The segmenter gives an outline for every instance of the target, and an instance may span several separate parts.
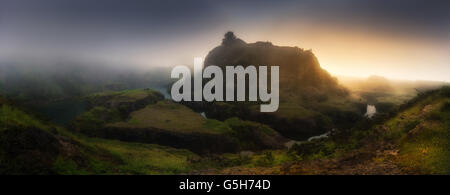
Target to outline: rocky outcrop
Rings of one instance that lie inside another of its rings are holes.
[[[363,116],[356,108],[356,104],[348,103],[348,93],[347,89],[338,84],[337,80],[321,67],[317,59],[311,50],[306,50],[296,47],[288,47],[276,46],[269,42],[265,42],[247,43],[235,36],[232,32],[228,32],[222,42],[222,44],[211,50],[205,59],[204,67],[215,65],[220,67],[224,70],[226,66],[279,66],[280,107],[275,113],[262,113],[254,107],[252,102],[184,102],[182,103],[197,111],[205,112],[208,117],[220,120],[225,120],[231,117],[238,117],[242,119],[254,121],[268,125],[286,137],[293,139],[300,140],[305,139],[311,136],[321,134],[341,125],[344,125],[339,123],[351,124]],[[330,100],[335,100],[340,101],[351,109],[343,110],[334,106],[335,102],[331,103],[326,102]]]
[[[311,50],[306,50],[296,47],[286,47],[276,46],[269,42],[246,43],[240,39],[236,38],[232,32],[228,32],[225,37],[221,45],[211,50],[205,59],[204,67],[215,65],[220,67],[241,65],[245,67],[250,65],[259,66],[280,66],[280,88],[294,90],[299,93],[304,92],[309,93],[303,95],[317,95],[323,93],[333,93],[341,95],[347,95],[347,90],[338,84],[336,79],[330,76],[328,72],[321,68],[317,59]]]

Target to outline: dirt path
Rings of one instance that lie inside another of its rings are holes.
[[[374,152],[366,151],[359,151],[353,152],[341,158],[335,159],[318,160],[296,163],[286,166],[282,170],[282,174],[319,174],[342,175],[391,175],[406,174],[394,163],[398,152],[397,150],[385,150],[383,151],[378,151]]]
[[[379,143],[376,145],[368,144],[362,148],[346,154],[341,157],[332,159],[322,159],[307,161],[302,161],[281,165],[270,167],[257,167],[253,168],[243,167],[236,167],[226,168],[222,170],[206,170],[195,173],[197,174],[213,174],[236,175],[269,175],[273,174],[278,175],[298,175],[296,174],[305,175],[313,174],[322,175],[390,175],[409,174],[403,170],[395,163],[398,153],[397,147],[389,143]]]

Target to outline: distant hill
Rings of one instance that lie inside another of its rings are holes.
[[[438,89],[449,84],[450,83],[435,81],[418,81],[398,80],[388,79],[381,76],[373,75],[367,78],[350,77],[340,76],[338,77],[341,84],[349,89],[351,95],[359,99],[363,102],[367,102],[369,104],[375,105],[377,109],[377,112],[388,112],[394,108],[405,103],[419,94],[431,90]]]

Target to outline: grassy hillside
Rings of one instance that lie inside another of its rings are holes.
[[[197,155],[189,151],[149,144],[130,143],[96,138],[91,138],[81,135],[77,135],[67,131],[62,128],[44,122],[6,102],[6,100],[0,98],[0,174],[172,174],[186,172],[192,170],[194,165],[187,160],[196,157]]]
[[[270,151],[260,154],[248,155],[235,166],[215,171],[212,173],[231,174],[450,174],[450,116],[450,87],[445,87],[439,90],[430,91],[417,97],[402,105],[399,110],[388,115],[378,115],[372,120],[362,121],[353,128],[345,131],[334,132],[330,137],[312,141],[297,143],[287,151]],[[232,156],[228,159],[242,159],[242,156]],[[261,162],[267,162],[264,166]]]
[[[425,97],[413,106],[389,120],[381,127],[387,129],[386,138],[396,140],[399,147],[399,155],[397,160],[400,166],[404,168],[406,171],[423,173],[428,174],[450,174],[450,89],[446,88],[440,92]]]
[[[148,89],[140,89],[136,90],[130,90],[115,92],[117,91],[112,91],[97,93],[90,95],[85,98],[88,105],[88,111],[78,116],[72,123],[72,128],[79,132],[81,132],[90,135],[98,129],[101,128],[107,124],[121,121],[126,119],[130,113],[139,109],[143,108],[149,104],[155,103],[163,99],[163,95],[158,92]]]
[[[124,122],[120,122],[109,124],[109,126],[139,128],[150,128],[165,129],[170,131],[188,133],[198,133],[221,134],[229,132],[231,130],[225,125],[221,125],[221,122],[206,118],[186,107],[185,106],[168,101],[160,101],[155,104],[148,105],[144,108],[131,113],[128,120]]]

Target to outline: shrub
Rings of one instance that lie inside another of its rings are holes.
[[[274,161],[274,157],[272,153],[273,152],[268,151],[266,152],[264,152],[264,156],[261,158],[257,160],[256,165],[261,166],[269,166],[273,165]]]

